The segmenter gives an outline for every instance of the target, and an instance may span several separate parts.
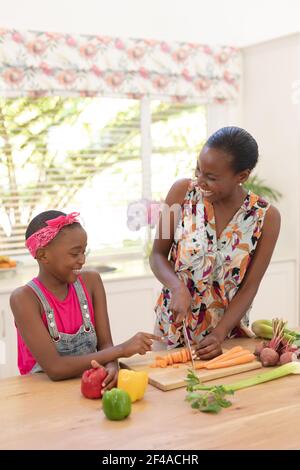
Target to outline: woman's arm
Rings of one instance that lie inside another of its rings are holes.
[[[224,315],[212,332],[199,343],[199,348],[197,348],[197,355],[202,359],[210,359],[221,353],[221,345],[231,330],[237,326],[251,305],[259,288],[260,283],[269,264],[277,241],[280,229],[280,213],[275,207],[271,206],[266,213],[261,236],[259,240],[252,260],[246,274],[240,287],[230,303]]]
[[[168,259],[169,254],[174,238],[175,230],[177,226],[180,215],[180,206],[182,205],[190,180],[184,179],[176,182],[171,188],[166,198],[162,213],[160,216],[155,238],[152,251],[149,259],[151,268],[157,279],[165,286],[171,290],[172,296],[170,304],[170,309],[173,313],[175,318],[178,322],[182,321],[187,314],[191,304],[191,296],[189,291],[183,282],[178,277],[175,273],[172,265]]]
[[[19,331],[29,350],[43,370],[52,380],[61,380],[80,376],[85,370],[91,368],[91,361],[95,360],[99,363],[104,365],[115,360],[119,357],[128,357],[136,353],[145,354],[151,347],[153,340],[160,340],[160,338],[154,335],[146,333],[137,333],[134,337],[119,345],[115,346],[111,345],[94,353],[78,356],[61,356],[58,352],[52,339],[41,317],[41,305],[29,286],[25,286],[15,290],[12,294],[10,300],[11,308]],[[110,329],[108,333],[103,331],[99,336],[100,341],[104,340],[104,345],[111,343]],[[100,325],[100,320],[96,312],[97,322],[96,329],[106,329],[107,325],[104,320],[104,326]]]

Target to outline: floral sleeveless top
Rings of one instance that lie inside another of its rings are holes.
[[[203,198],[200,189],[197,185],[197,181],[193,180],[190,184],[181,207],[181,213],[174,237],[174,241],[170,251],[170,260],[178,277],[185,282],[192,296],[192,308],[187,320],[187,330],[192,343],[196,344],[217,325],[242,282],[255,251],[259,239],[261,235],[265,216],[270,204],[260,197],[249,191],[242,204],[217,240],[213,205]],[[168,334],[168,348],[174,348],[184,343],[181,326],[173,322],[173,316],[169,308],[171,294],[169,289],[164,286],[155,308],[157,316],[157,325],[162,334]],[[250,336],[248,311],[238,326],[231,331],[229,337],[242,336]]]

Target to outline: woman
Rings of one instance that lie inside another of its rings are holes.
[[[157,321],[156,332],[168,336],[168,349],[184,345],[182,330],[182,320],[186,323],[188,333],[198,358],[203,359],[210,359],[220,354],[223,341],[228,337],[251,335],[248,329],[248,313],[261,281],[270,261],[280,231],[280,215],[277,209],[260,197],[242,187],[258,161],[258,147],[254,138],[246,130],[236,127],[224,127],[217,131],[208,139],[201,152],[197,163],[196,180],[182,179],[172,186],[167,196],[150,258],[151,267],[155,275],[164,286],[156,306]]]

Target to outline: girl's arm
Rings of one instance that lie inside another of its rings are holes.
[[[163,210],[160,216],[152,251],[149,259],[151,268],[157,279],[165,286],[171,290],[172,294],[170,305],[170,309],[173,313],[174,317],[178,322],[182,321],[189,311],[191,304],[191,296],[189,291],[185,285],[177,276],[172,265],[168,259],[169,253],[174,239],[174,235],[180,215],[180,206],[182,205],[190,180],[184,179],[176,182],[171,188],[166,198]],[[168,210],[173,207],[173,210]]]
[[[231,330],[240,323],[240,321],[250,307],[258,290],[260,283],[269,264],[276,244],[280,229],[280,213],[275,207],[271,206],[266,213],[262,233],[257,245],[254,255],[241,286],[233,298],[219,323],[210,334],[201,341],[196,351],[198,356],[202,359],[210,359],[221,353],[221,345]]]
[[[29,350],[43,370],[52,380],[61,380],[80,376],[85,370],[91,368],[91,361],[95,360],[99,363],[104,365],[115,360],[119,357],[128,357],[136,353],[145,354],[151,347],[153,340],[160,340],[160,338],[154,335],[146,333],[137,333],[134,337],[119,345],[115,346],[110,346],[94,353],[80,356],[61,356],[57,351],[54,343],[41,317],[42,309],[40,303],[29,286],[25,286],[17,289],[13,292],[10,299],[10,303],[17,327]],[[100,341],[103,337],[107,345],[111,340],[110,332],[103,332],[100,336]],[[102,328],[98,319],[96,328]]]

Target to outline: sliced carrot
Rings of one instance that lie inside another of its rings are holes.
[[[189,362],[191,359],[191,355],[189,350],[185,351],[187,352],[187,358]]]
[[[159,363],[161,368],[164,368],[168,366],[166,365],[168,365],[166,360],[160,360]]]
[[[155,362],[150,365],[150,367],[161,367],[163,368],[168,366],[171,365],[182,363],[186,363],[191,360],[190,354],[188,349],[187,348],[183,348],[183,349],[168,354],[164,356],[156,356],[155,358]]]
[[[205,367],[210,370],[211,369],[223,368],[232,366],[246,363],[251,362],[255,359],[255,355],[251,353],[249,354],[245,354],[239,357],[231,359],[230,358],[226,360],[217,362],[210,364],[209,364]]]
[[[172,365],[173,363],[172,357],[171,354],[169,354],[167,355],[168,365]]]
[[[181,362],[184,363],[186,362],[185,358],[184,349],[180,351],[181,358]]]
[[[179,352],[175,352],[177,353],[174,353],[175,362],[178,363],[182,362],[181,361],[181,356]]]

